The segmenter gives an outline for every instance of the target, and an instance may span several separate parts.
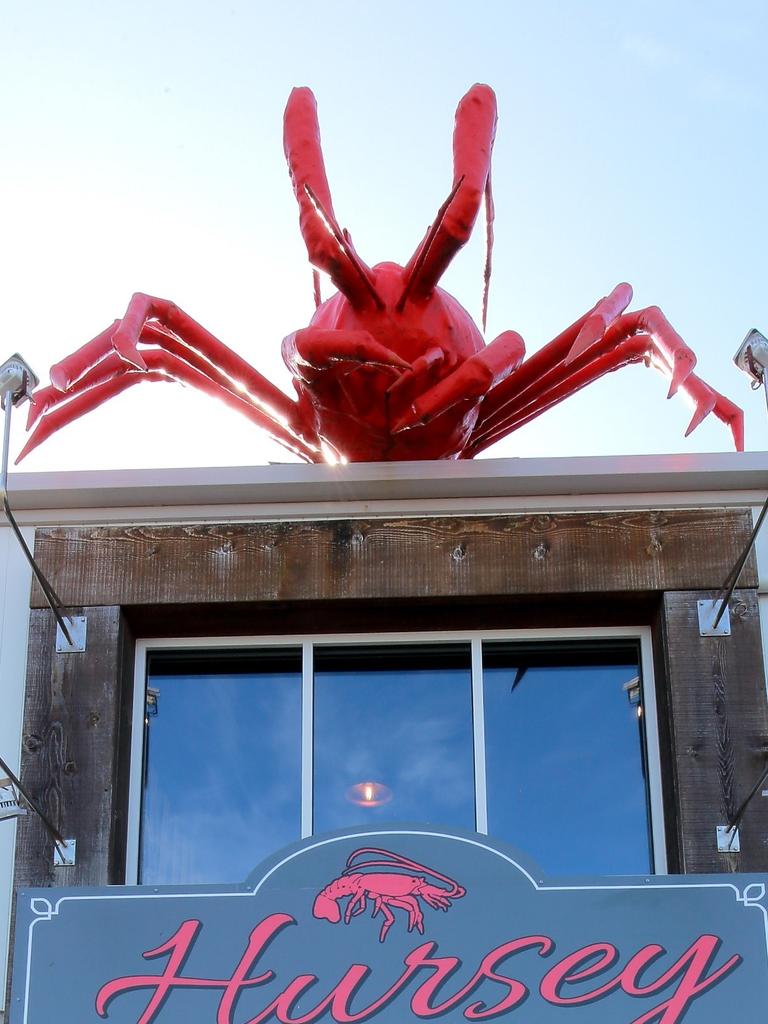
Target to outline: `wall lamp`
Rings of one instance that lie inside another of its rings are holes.
[[[757,389],[763,383],[765,372],[768,367],[768,339],[756,329],[751,329],[746,336],[734,357],[734,364],[751,378],[753,389]]]

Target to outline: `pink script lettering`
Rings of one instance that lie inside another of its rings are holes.
[[[515,1010],[531,995],[531,988],[503,968],[510,959],[534,951],[540,957],[550,957],[555,950],[555,940],[543,935],[527,935],[503,943],[486,954],[470,979],[448,994],[446,990],[463,965],[456,956],[436,956],[437,943],[425,942],[406,955],[402,974],[368,1005],[352,1010],[352,1004],[373,972],[366,964],[352,964],[313,1007],[294,1017],[295,1005],[318,985],[320,979],[312,973],[296,974],[247,1024],[262,1024],[272,1018],[280,1024],[312,1024],[327,1013],[335,1024],[362,1024],[393,1003],[412,982],[416,985],[409,1002],[410,1014],[425,1021],[462,1006],[485,982],[502,988],[497,1003],[475,1000],[464,1006],[463,1017],[470,1021],[483,1021]],[[639,949],[616,971],[620,951],[611,943],[594,942],[562,957],[545,972],[538,987],[538,996],[549,1005],[563,1008],[588,1005],[619,991],[637,999],[662,999],[625,1024],[679,1024],[694,1001],[718,984],[738,966],[742,958],[736,953],[719,966],[714,965],[722,941],[716,936],[700,935],[672,964],[649,978],[669,951],[653,943]],[[142,954],[146,961],[168,956],[161,974],[140,974],[118,977],[101,986],[94,1005],[100,1017],[107,1017],[111,1002],[129,991],[148,990],[150,999],[135,1024],[155,1024],[174,989],[221,990],[214,1024],[235,1024],[235,1009],[242,994],[279,979],[269,968],[252,973],[276,937],[297,921],[291,915],[276,913],[265,918],[251,931],[244,951],[229,978],[194,977],[182,972],[203,926],[198,919],[185,920],[165,943]],[[597,982],[591,989],[584,983]]]

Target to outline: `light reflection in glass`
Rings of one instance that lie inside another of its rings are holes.
[[[352,786],[347,790],[346,797],[350,802],[362,807],[376,807],[389,802],[393,795],[391,789],[383,783],[367,781],[358,783]]]
[[[314,832],[319,832],[353,825],[389,822],[430,822],[467,828],[474,828],[474,787],[469,644],[368,646],[315,650],[314,754]],[[350,790],[370,780],[385,780],[392,799],[373,801],[348,799]]]

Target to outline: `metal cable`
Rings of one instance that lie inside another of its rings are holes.
[[[741,555],[729,573],[720,591],[713,602],[722,601],[712,628],[716,629],[726,609],[748,557],[753,547],[759,531],[768,513],[768,499],[767,497],[747,543]]]
[[[728,832],[733,833],[740,826],[747,808],[749,804],[765,781],[768,777],[768,763],[766,763],[762,772],[756,782],[731,819],[726,826]]]
[[[66,841],[58,830],[40,808],[23,786],[20,780],[10,768],[4,760],[0,756],[0,770],[8,777],[30,807],[41,819],[46,829],[56,845],[61,848],[60,853],[66,848]]]
[[[747,559],[753,547],[758,534],[768,511],[768,497],[765,502],[745,548],[723,584],[721,589],[714,601],[715,606],[719,600],[721,603],[713,624],[713,629],[717,628],[724,614]],[[751,348],[748,347],[746,353],[750,368],[757,381],[752,383],[753,389],[763,386],[767,412],[768,410],[768,389],[765,384],[765,373],[754,361]]]

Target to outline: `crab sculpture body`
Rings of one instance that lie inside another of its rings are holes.
[[[486,205],[487,249],[483,322],[487,301],[493,231],[491,155],[496,126],[496,99],[490,87],[476,84],[458,105],[454,134],[454,177],[451,191],[406,267],[384,262],[371,268],[358,256],[348,232],[338,225],[325,172],[314,97],[307,88],[294,89],[288,101],[284,123],[285,151],[300,212],[300,227],[312,265],[328,274],[338,291],[324,303],[320,301],[319,279],[315,270],[316,311],[309,325],[283,339],[283,357],[293,376],[297,399],[288,396],[170,301],[134,294],[124,317],[50,370],[51,384],[36,391],[28,425],[33,431],[19,458],[65,425],[140,381],[176,381],[202,389],[246,416],[307,462],[470,458],[602,375],[631,363],[653,365],[669,379],[669,394],[685,392],[695,409],[688,433],[711,412],[730,427],[737,449],[743,448],[743,415],[740,409],[694,374],[695,356],[657,307],[627,312],[633,292],[622,283],[527,360],[523,339],[509,330],[487,344],[467,311],[438,285],[443,273],[470,235],[482,205]]]

